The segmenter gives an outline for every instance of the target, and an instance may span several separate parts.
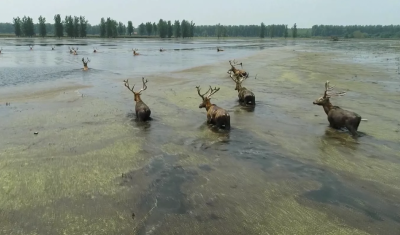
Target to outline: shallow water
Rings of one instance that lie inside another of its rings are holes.
[[[0,41],[4,51],[0,56],[0,114],[2,131],[0,142],[0,225],[2,234],[245,234],[400,234],[400,139],[399,106],[400,76],[396,69],[399,43],[394,41],[351,41],[335,42],[312,40],[272,40],[268,39],[206,40],[81,40],[20,39]],[[344,90],[348,93],[343,97],[331,99],[333,104],[356,112],[369,121],[360,123],[360,138],[354,139],[345,131],[330,130],[323,109],[312,104],[323,92],[325,80],[330,80],[337,90]],[[211,100],[231,113],[232,131],[217,130],[206,125],[206,110],[197,108],[201,101],[195,88],[198,84],[205,89],[209,85],[221,87]],[[256,108],[252,110],[239,106],[233,83],[225,72],[229,69],[228,60],[234,58],[240,61],[253,78],[243,83],[256,94]],[[140,90],[142,75],[148,79],[148,88],[141,97],[151,109],[153,120],[141,124],[135,120],[133,95],[122,85],[126,78]],[[82,56],[90,58],[89,71],[82,71]],[[78,56],[69,55],[68,46],[79,46]],[[133,57],[131,48],[138,48],[143,55]],[[28,44],[35,44],[33,51],[29,51]],[[56,50],[51,52],[51,45],[57,45]],[[218,45],[224,52],[215,52]],[[93,47],[97,47],[98,53],[92,53]]]

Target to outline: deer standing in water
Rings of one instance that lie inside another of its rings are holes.
[[[56,49],[55,48],[55,46],[52,46],[52,50]]]
[[[73,48],[73,55],[78,55],[77,50],[78,52],[78,47],[76,50]]]
[[[73,54],[74,50],[74,47],[71,48],[69,47],[68,46],[70,54]]]
[[[30,50],[33,50],[33,46],[30,45],[29,48],[30,46]]]
[[[207,112],[207,124],[212,124],[220,128],[230,129],[230,116],[228,112],[224,109],[210,102],[211,98],[210,97],[218,91],[221,89],[219,88],[214,88],[214,89],[210,86],[206,93],[202,94],[200,92],[200,86],[196,86],[197,92],[198,90],[198,95],[202,98],[202,102],[199,106],[199,108],[205,108]]]
[[[93,52],[96,53],[97,52],[97,48],[94,48]]]
[[[139,55],[141,55],[135,51],[139,50],[138,49],[134,49],[136,50],[132,49],[133,53],[134,56]]]
[[[357,132],[359,125],[361,121],[365,121],[367,119],[362,119],[361,116],[354,112],[348,111],[343,109],[338,106],[333,106],[330,101],[331,96],[342,96],[346,94],[345,92],[340,92],[332,94],[328,93],[334,89],[329,85],[329,81],[326,81],[324,95],[313,102],[314,105],[322,106],[326,114],[331,127],[335,129],[340,129],[345,128],[350,131],[353,136],[357,136]]]
[[[217,48],[217,52],[224,51],[224,50],[219,48],[218,46]]]
[[[160,48],[160,52],[164,52],[165,50],[166,49]]]
[[[86,63],[83,57],[82,60],[84,68],[83,69],[84,71],[88,70],[88,62],[90,62],[90,61],[87,57]]]
[[[231,60],[229,60],[230,66],[231,64],[231,70],[230,68],[227,72],[229,75],[232,71],[235,76],[246,77],[246,78],[248,77],[248,73],[246,71],[238,69],[235,68],[235,65],[241,65],[242,67],[242,63],[236,63],[235,59],[234,61],[233,59],[233,65]]]
[[[146,90],[147,88],[146,82],[147,84],[147,78],[145,82],[144,77],[142,77],[142,79],[143,87],[137,92],[133,91],[135,84],[131,89],[128,82],[128,80],[124,80],[124,84],[134,95],[134,101],[136,102],[135,109],[136,116],[139,121],[145,121],[149,119],[151,114],[151,110],[150,109],[141,99],[141,92]]]
[[[242,87],[242,82],[248,78],[249,77],[242,77],[230,74],[230,76],[235,83],[236,85],[235,90],[239,91],[238,92],[238,94],[239,102],[243,103],[246,105],[255,105],[255,96],[253,92],[244,87]]]

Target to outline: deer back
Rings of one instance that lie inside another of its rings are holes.
[[[329,121],[334,123],[334,125],[340,128],[341,127],[345,127],[346,122],[354,123],[355,124],[360,122],[361,120],[361,116],[354,112],[353,112],[346,110],[343,109],[337,106],[334,106],[328,113],[328,119]]]

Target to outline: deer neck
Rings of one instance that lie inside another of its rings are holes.
[[[206,103],[206,109],[207,111],[214,105],[212,104],[211,104],[210,100],[207,100]]]
[[[329,111],[333,109],[333,106],[329,100],[328,99],[327,103],[324,104],[323,107],[324,110],[327,115],[328,115]]]

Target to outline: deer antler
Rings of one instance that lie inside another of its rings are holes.
[[[128,82],[128,78],[127,80],[124,80],[124,84],[126,88],[127,87],[131,92],[135,94],[135,92],[133,90],[135,86],[134,84],[132,88],[131,89]]]
[[[330,86],[329,83],[329,81],[326,81],[325,86],[324,98],[329,98],[333,96],[343,96],[347,93],[343,91],[341,92],[331,93],[329,93],[333,90],[334,86]]]
[[[210,99],[210,97],[218,91],[220,90],[220,88],[216,88],[215,86],[214,90],[210,85],[210,91],[208,95],[207,96],[208,99]]]
[[[198,94],[204,101],[204,95],[205,95],[209,92],[210,88],[202,95],[200,92],[200,86],[196,86],[197,92],[198,90]]]
[[[138,92],[139,94],[143,91],[147,89],[147,85],[145,84],[148,82],[147,78],[145,82],[144,77],[142,77],[143,86],[141,90]]]

